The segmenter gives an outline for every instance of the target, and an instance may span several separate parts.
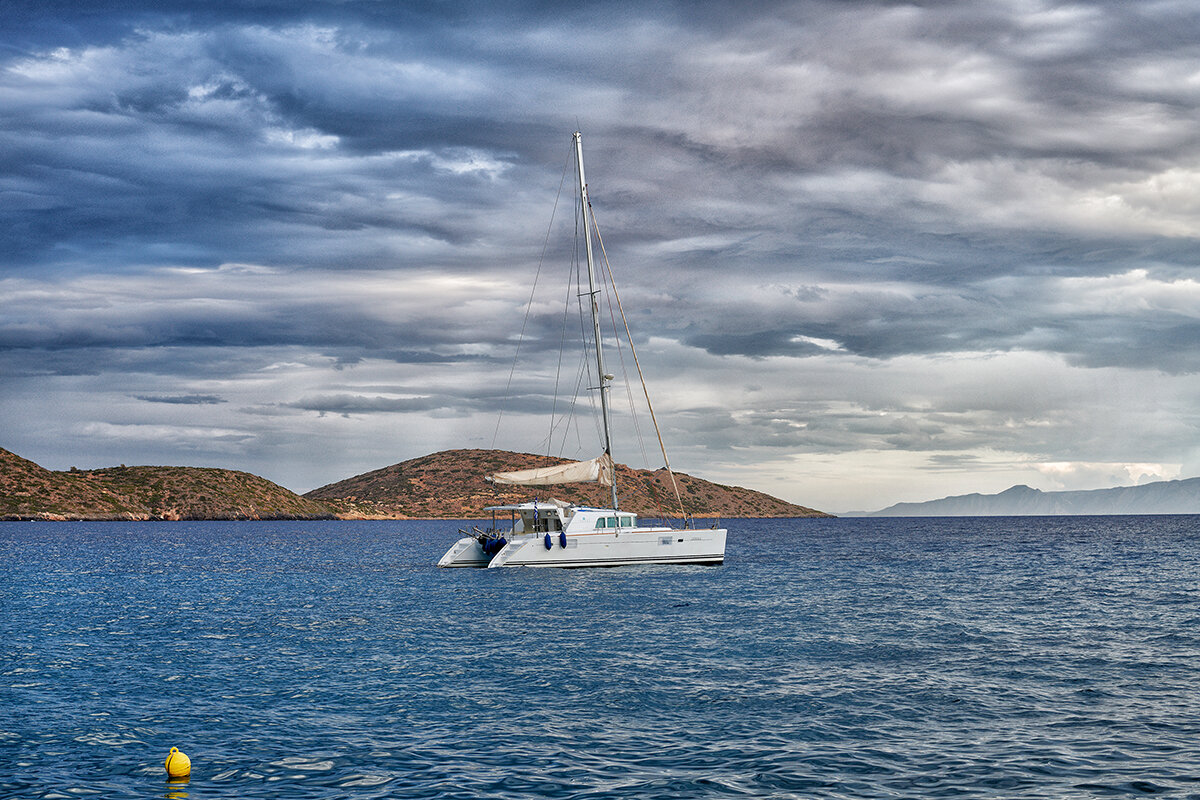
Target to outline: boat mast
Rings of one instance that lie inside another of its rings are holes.
[[[612,458],[608,399],[609,385],[613,377],[607,374],[604,367],[596,283],[593,255],[589,201],[583,161],[581,132],[577,131],[573,135],[576,152],[583,220],[587,267],[596,357],[603,428],[605,454]],[[618,502],[614,464],[611,492],[612,508],[618,511]]]

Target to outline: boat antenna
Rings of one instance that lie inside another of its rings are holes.
[[[605,454],[612,459],[608,395],[612,377],[606,373],[603,358],[602,341],[593,254],[590,215],[590,205],[584,168],[582,148],[582,134],[577,130],[573,135],[576,154],[584,230],[588,279],[588,292],[590,296],[599,390]],[[611,490],[612,509],[619,511],[614,462]]]

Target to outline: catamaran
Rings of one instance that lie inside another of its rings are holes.
[[[716,527],[706,528],[641,525],[637,514],[620,509],[611,446],[609,389],[615,377],[605,370],[587,182],[584,171],[581,133],[574,132],[574,149],[582,214],[594,349],[594,367],[597,381],[604,451],[594,459],[525,470],[494,473],[489,479],[498,485],[541,486],[588,481],[610,487],[611,508],[598,508],[579,506],[555,500],[529,502],[489,507],[494,515],[507,513],[512,523],[508,530],[500,530],[495,523],[487,531],[478,527],[459,538],[439,561],[439,567],[608,567],[641,564],[721,564],[724,558],[727,529]]]

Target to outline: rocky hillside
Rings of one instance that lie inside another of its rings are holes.
[[[585,484],[568,484],[536,488],[492,485],[483,479],[492,472],[515,470],[562,463],[563,459],[497,450],[449,450],[410,460],[315,489],[303,496],[328,503],[343,517],[473,518],[486,516],[483,507],[551,497],[583,505],[610,506],[607,487]],[[681,473],[675,473],[687,514],[697,516],[746,517],[824,517],[829,515],[744,488],[719,485]],[[666,470],[634,470],[618,464],[617,478],[622,508],[648,516],[680,515]]]
[[[150,520],[155,519],[310,519],[334,517],[329,507],[299,496],[263,478],[245,472],[207,468],[138,466],[62,472],[49,470],[0,448],[0,519]]]
[[[608,506],[608,489],[597,485],[571,484],[536,489],[494,485],[483,480],[489,473],[562,463],[562,459],[503,451],[453,450],[414,459],[316,489],[301,497],[263,478],[244,472],[210,468],[140,466],[54,472],[0,448],[0,519],[117,520],[373,518],[484,518],[484,507],[550,497],[586,505]],[[696,516],[747,517],[820,517],[829,515],[747,489],[719,485],[676,472],[686,514]],[[666,470],[634,470],[619,464],[616,473],[623,508],[647,516],[680,515]]]

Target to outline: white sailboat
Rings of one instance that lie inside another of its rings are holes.
[[[553,500],[490,507],[493,514],[508,512],[512,525],[506,530],[476,528],[455,542],[437,564],[441,567],[603,567],[639,564],[718,564],[723,563],[727,530],[722,528],[643,526],[635,513],[620,510],[611,445],[609,409],[609,390],[614,377],[605,371],[599,313],[587,185],[584,172],[581,133],[573,134],[583,223],[594,345],[594,357],[602,423],[604,452],[594,459],[542,468],[492,474],[491,480],[502,485],[541,486],[589,481],[611,487],[611,508],[584,507]]]

